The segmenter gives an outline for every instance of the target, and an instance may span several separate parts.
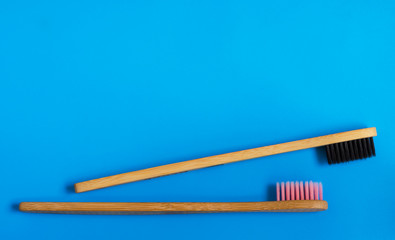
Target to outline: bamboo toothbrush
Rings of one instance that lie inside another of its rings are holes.
[[[213,213],[236,212],[311,212],[327,210],[328,204],[323,199],[323,189],[321,183],[306,182],[303,187],[303,182],[287,182],[277,183],[277,201],[257,202],[22,202],[19,207],[21,211],[25,212],[42,213],[82,214],[133,214],[137,215],[148,214],[176,214],[199,213]]]
[[[327,157],[329,164],[338,163],[375,156],[375,150],[372,136],[373,137],[377,135],[375,127],[322,136],[262,147],[240,151],[218,155],[165,165],[150,168],[101,178],[82,182],[75,184],[75,191],[78,193],[138,181],[199,169],[219,165],[262,157],[288,152],[317,147],[326,146]]]

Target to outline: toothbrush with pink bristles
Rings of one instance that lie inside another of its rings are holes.
[[[304,182],[295,182],[277,183],[277,201],[255,202],[22,202],[19,209],[24,212],[43,213],[83,214],[134,214],[138,215],[145,214],[175,214],[198,213],[213,213],[236,212],[314,212],[327,210],[328,206],[327,202],[323,200],[323,192],[322,183]]]

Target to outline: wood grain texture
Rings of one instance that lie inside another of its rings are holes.
[[[153,178],[204,168],[219,165],[246,160],[288,152],[311,148],[323,146],[331,144],[376,136],[376,128],[373,127],[323,136],[273,145],[246,150],[229,153],[207,157],[181,162],[155,167],[116,175],[101,178],[78,183],[75,184],[75,191],[78,193],[118,185]]]
[[[239,212],[308,212],[323,211],[327,209],[328,205],[326,201],[318,200],[296,200],[292,201],[279,201],[257,202],[167,202],[142,202],[138,203],[128,202],[45,202],[24,202],[20,203],[19,209],[24,212],[45,213],[82,214],[134,214],[138,215],[145,214],[176,214],[199,213]]]

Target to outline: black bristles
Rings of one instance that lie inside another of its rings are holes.
[[[372,151],[370,143],[370,139],[365,139],[365,141],[367,145],[368,155],[369,157],[372,156]]]
[[[369,152],[367,148],[367,140],[369,139],[364,138],[366,139],[363,139],[361,140],[363,144],[364,154],[365,158],[370,157]]]
[[[357,141],[355,140],[350,142],[352,143],[353,146],[353,149],[355,154],[355,158],[354,160],[363,158],[359,155],[359,154]]]
[[[329,164],[333,164],[355,160],[368,158],[376,155],[375,150],[373,139],[371,136],[370,138],[360,139],[328,145],[326,147],[326,151]]]
[[[335,147],[336,161],[336,163],[340,163],[342,162],[341,158],[342,159],[340,152],[340,148],[338,143],[336,143],[334,147]]]
[[[361,158],[360,159],[366,158],[365,157],[363,153],[363,148],[361,139],[357,139],[359,140],[355,140],[357,141],[358,149],[358,153]]]
[[[345,162],[346,161],[346,157],[344,153],[343,143],[342,145],[342,143],[338,143],[339,148],[340,152],[340,160],[341,162]]]
[[[357,159],[355,157],[354,150],[352,144],[352,142],[345,142],[348,146],[349,151],[350,155],[350,159],[353,160]]]
[[[348,147],[348,143],[347,142],[343,142],[342,145],[344,146],[345,154],[345,159],[353,160],[352,159],[350,155]]]
[[[371,136],[369,139],[370,140],[370,144],[372,152],[372,155],[375,156],[376,156],[374,144],[373,139]]]
[[[335,146],[333,143],[332,145],[330,145],[331,150],[332,162],[333,163],[337,163],[337,158]]]
[[[332,160],[330,147],[328,144],[326,147],[326,152],[329,165],[330,164],[332,164]]]

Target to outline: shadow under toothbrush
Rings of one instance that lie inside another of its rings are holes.
[[[267,189],[267,201],[276,201],[276,184],[271,184],[267,187],[266,191]]]
[[[324,165],[328,166],[328,161],[325,148],[315,148],[316,157],[317,157],[319,165]]]

